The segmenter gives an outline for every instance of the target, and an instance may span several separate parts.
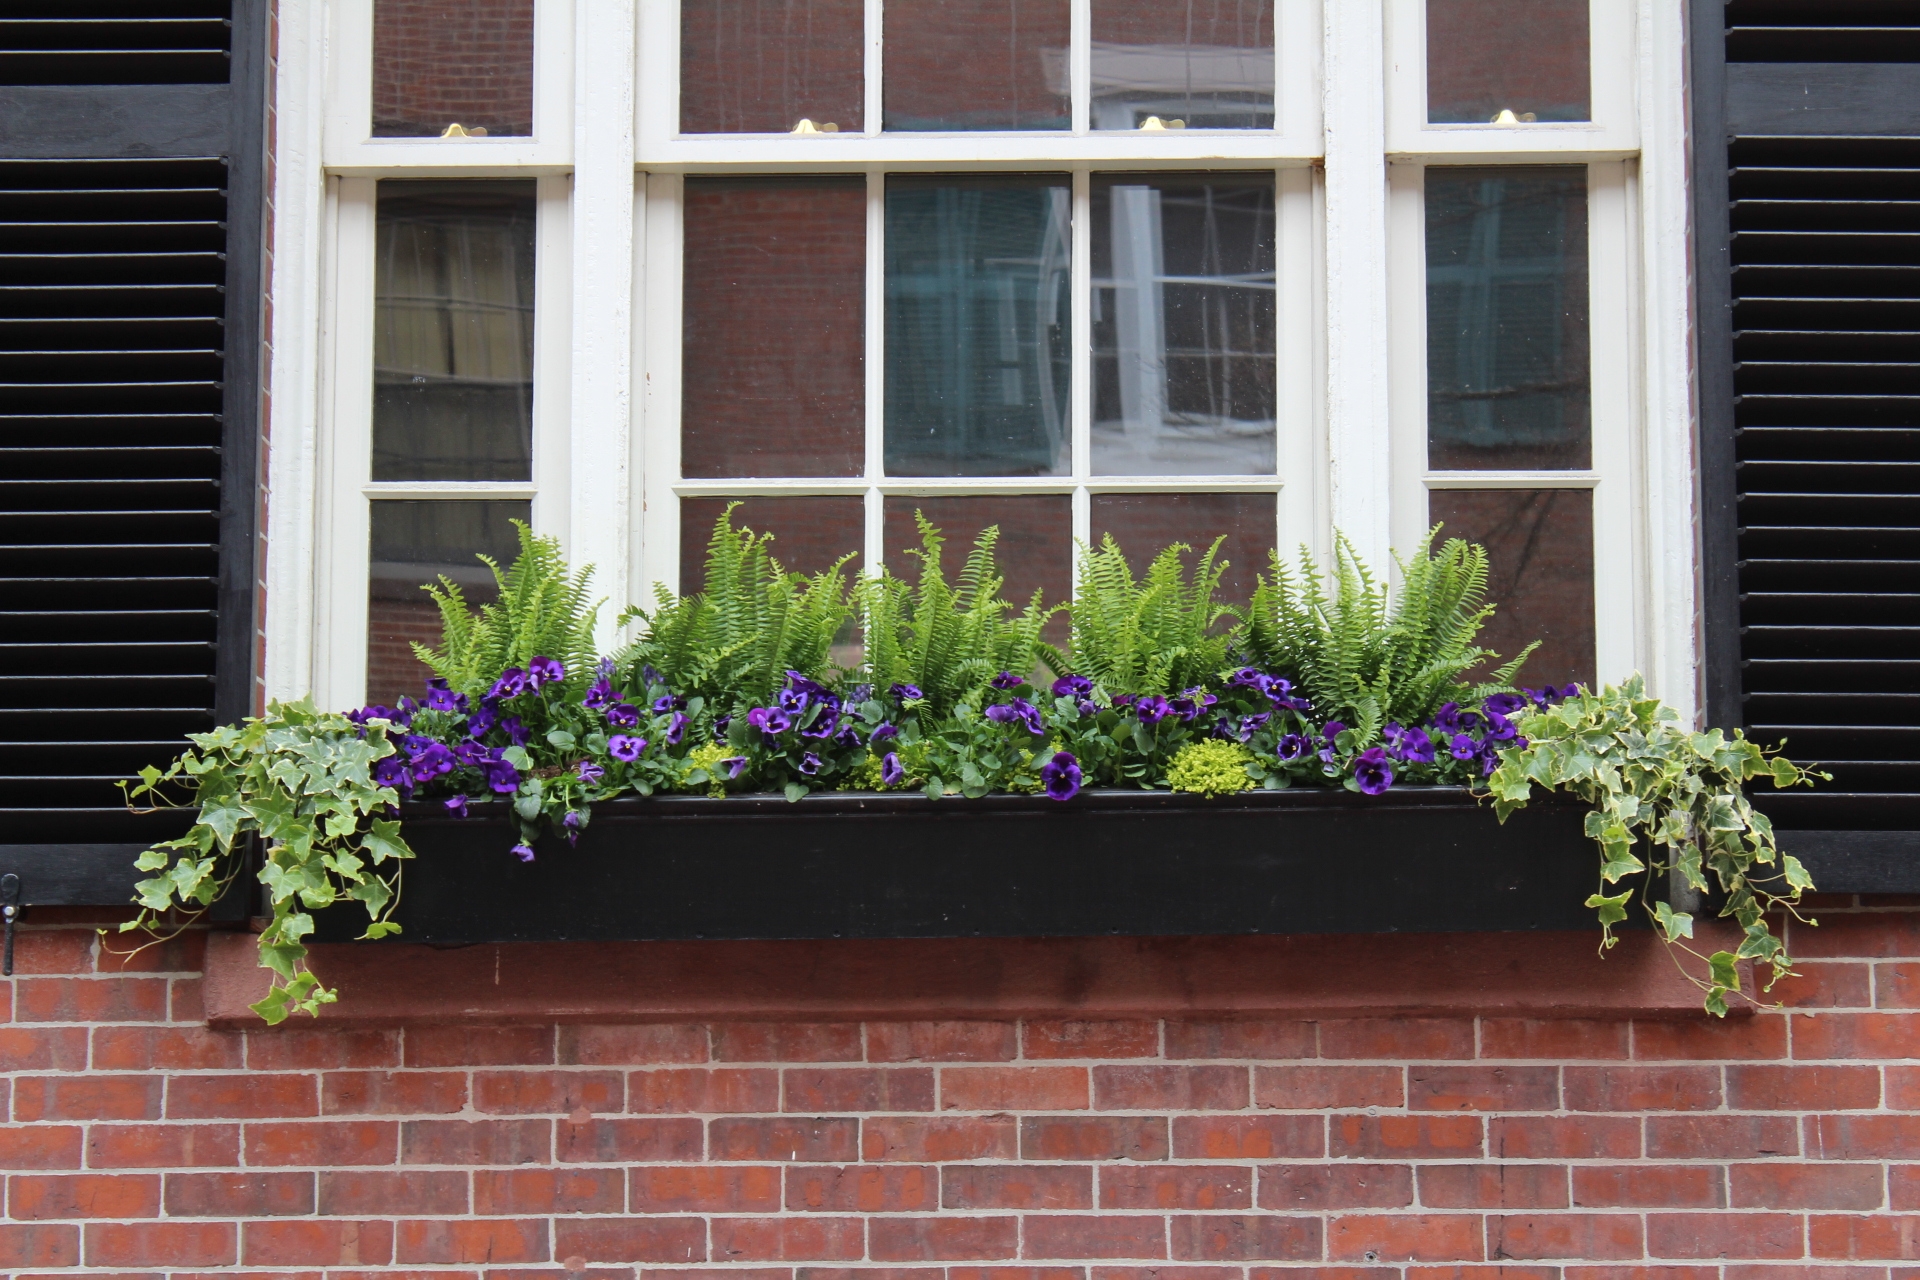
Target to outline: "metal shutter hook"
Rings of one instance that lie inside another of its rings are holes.
[[[0,915],[4,920],[4,955],[0,962],[0,976],[12,977],[13,972],[15,926],[20,913],[21,883],[18,874],[8,873],[0,878]]]

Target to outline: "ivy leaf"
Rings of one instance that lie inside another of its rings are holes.
[[[378,865],[388,859],[410,859],[414,857],[413,852],[400,836],[400,824],[398,820],[377,819],[372,822],[370,829],[362,838],[362,846],[374,864]]]
[[[1604,927],[1625,921],[1628,915],[1627,906],[1632,897],[1632,890],[1613,896],[1604,896],[1597,893],[1589,897],[1584,905],[1598,910],[1598,920]]]
[[[390,936],[400,935],[403,927],[398,923],[390,921],[375,921],[370,923],[362,937],[369,940],[377,940]]]
[[[1708,958],[1713,984],[1719,989],[1738,992],[1741,988],[1735,954],[1722,950],[1714,953]]]
[[[1674,912],[1668,902],[1660,901],[1653,904],[1657,925],[1661,929],[1666,940],[1670,943],[1684,937],[1689,938],[1693,936],[1694,917],[1690,913]]]

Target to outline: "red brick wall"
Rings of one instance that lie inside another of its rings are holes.
[[[1794,1012],[1719,1023],[1431,1019],[1216,1023],[1146,1021],[459,1027],[210,1031],[200,1024],[198,950],[189,939],[120,965],[100,958],[90,930],[29,927],[0,1011],[0,1167],[7,1171],[0,1268],[26,1275],[79,1267],[127,1277],[242,1267],[255,1274],[348,1277],[669,1276],[697,1280],[1446,1280],[1501,1276],[1534,1280],[1867,1280],[1920,1253],[1920,1012],[1920,910],[1822,910],[1822,929],[1793,931],[1806,961]]]
[[[532,134],[533,0],[374,0],[372,135],[376,136],[437,136],[450,123],[484,127],[495,135],[527,136]]]

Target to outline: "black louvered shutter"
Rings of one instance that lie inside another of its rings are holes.
[[[1834,0],[1731,0],[1721,13],[1695,11],[1695,126],[1701,278],[1702,460],[1706,519],[1709,711],[1828,769],[1834,778],[1815,791],[1754,794],[1831,888],[1899,887],[1920,872],[1920,139],[1914,94],[1920,85],[1920,5]]]
[[[264,34],[255,0],[63,0],[7,6],[0,15],[0,870],[22,875],[28,902],[116,900],[87,885],[124,872],[133,851],[182,827],[183,814],[129,814],[115,783],[179,753],[182,735],[246,713],[251,697],[261,281]]]

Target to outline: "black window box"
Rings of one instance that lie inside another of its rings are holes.
[[[1597,883],[1597,847],[1583,835],[1584,805],[1539,799],[1500,825],[1490,809],[1456,788],[1397,788],[1378,798],[1328,790],[1257,791],[1222,799],[1143,791],[1087,792],[1068,802],[1013,795],[932,801],[919,794],[828,793],[790,803],[778,796],[633,798],[599,804],[577,846],[543,838],[530,864],[509,852],[516,838],[504,805],[479,806],[463,821],[430,804],[408,806],[402,832],[419,857],[407,864],[398,919],[406,943],[463,944],[507,941],[1135,936],[1593,929],[1593,912],[1582,905]],[[364,927],[361,909],[345,903],[316,917],[319,941],[345,941]]]

